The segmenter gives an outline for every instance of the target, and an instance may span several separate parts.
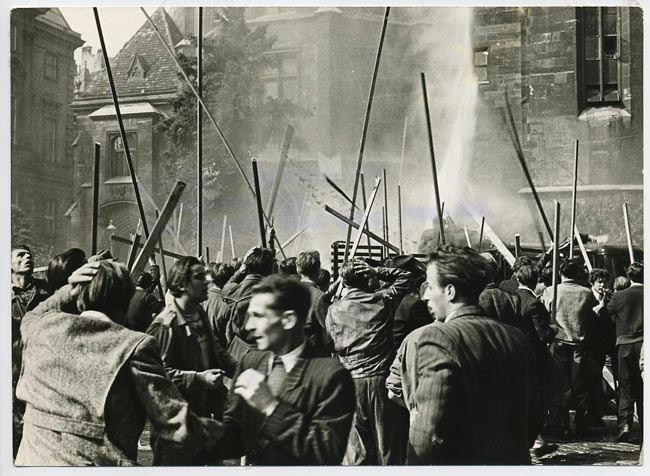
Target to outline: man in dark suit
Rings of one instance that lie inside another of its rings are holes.
[[[470,248],[459,249],[445,245],[430,255],[427,272],[427,289],[424,296],[430,311],[441,324],[423,327],[417,343],[417,355],[407,372],[418,376],[415,392],[416,415],[411,414],[407,464],[530,464],[529,448],[539,430],[535,424],[537,412],[534,384],[531,372],[533,355],[522,331],[485,316],[478,304],[479,295],[489,280],[486,261],[476,252]]]
[[[354,387],[349,373],[336,359],[315,356],[315,348],[305,339],[304,326],[311,306],[309,290],[296,279],[273,275],[266,278],[252,290],[253,294],[248,310],[246,329],[255,341],[258,349],[245,354],[237,369],[230,395],[229,407],[224,417],[225,434],[217,449],[221,458],[232,458],[246,455],[248,464],[261,465],[333,465],[341,463],[348,439],[355,406]]]
[[[643,264],[638,262],[630,265],[626,273],[632,284],[629,288],[616,292],[607,306],[607,310],[616,326],[616,341],[618,360],[619,393],[618,412],[618,423],[619,429],[617,437],[618,441],[627,441],[630,436],[634,412],[634,406],[636,402],[638,418],[641,426],[641,435],[643,435],[642,427],[643,423],[643,384],[639,362],[642,355],[643,331]]]

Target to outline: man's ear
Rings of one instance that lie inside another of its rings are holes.
[[[297,324],[298,320],[298,318],[294,311],[285,311],[282,316],[282,321],[283,327],[285,330],[289,330],[294,328]]]
[[[455,286],[452,284],[447,284],[445,287],[445,292],[447,299],[448,302],[452,302],[455,300],[456,292]]]

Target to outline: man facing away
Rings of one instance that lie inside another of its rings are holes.
[[[411,412],[407,464],[530,464],[529,448],[539,430],[535,424],[537,412],[534,384],[531,372],[533,356],[526,338],[520,330],[487,317],[478,305],[478,297],[489,279],[485,261],[476,251],[445,246],[430,254],[427,271],[427,287],[424,297],[432,314],[440,324],[421,327],[415,358],[407,372],[417,376],[414,400],[415,415]]]
[[[161,437],[189,455],[206,448],[220,436],[222,425],[217,421],[196,417],[166,374],[155,339],[145,334],[127,329],[122,325],[129,300],[133,293],[133,286],[126,266],[109,260],[85,264],[70,277],[71,286],[64,286],[53,296],[25,315],[21,327],[24,343],[23,367],[16,395],[26,403],[24,436],[16,460],[16,465],[33,466],[115,466],[136,464],[139,438],[147,418]],[[63,312],[73,304],[81,311],[80,315]]]
[[[643,264],[638,262],[630,265],[626,271],[631,284],[629,288],[616,292],[607,306],[607,310],[616,326],[616,342],[618,361],[619,395],[618,410],[618,441],[625,441],[629,440],[634,414],[634,404],[636,403],[638,418],[641,428],[641,435],[643,435],[643,383],[639,361],[642,356],[643,336]]]
[[[318,251],[314,250],[309,250],[300,253],[297,258],[296,265],[301,281],[309,290],[311,298],[311,305],[305,327],[306,338],[312,343],[322,356],[328,356],[329,354],[326,345],[327,336],[324,327],[324,316],[326,313],[326,309],[321,299],[324,293],[317,285],[320,276],[321,266],[320,255]],[[319,321],[319,316],[323,316],[323,322]],[[320,311],[317,306],[321,307]]]
[[[247,455],[249,465],[340,465],[345,450],[355,405],[353,384],[348,371],[335,359],[317,356],[313,345],[305,338],[304,327],[311,306],[310,293],[306,286],[294,278],[273,275],[266,278],[253,288],[245,327],[258,347],[244,355],[239,363],[230,395],[229,406],[224,417],[225,434],[217,449],[219,456],[225,459]]]

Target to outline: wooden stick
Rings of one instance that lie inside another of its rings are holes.
[[[432,167],[434,195],[440,230],[440,242],[444,245],[446,241],[445,239],[442,210],[439,192],[437,172],[436,165],[434,148],[430,114],[426,83],[426,78],[425,73],[421,72],[420,75],[425,111],[428,140]]]
[[[267,204],[266,211],[269,217],[273,216],[274,205],[275,203],[281,179],[288,155],[291,141],[294,132],[294,128],[290,125],[287,125],[287,127],[284,138],[277,170],[269,200]]]
[[[623,207],[624,222],[625,226],[627,243],[629,254],[631,264],[635,262],[634,255],[631,231],[629,219],[628,208],[628,204],[624,202]]]
[[[573,183],[572,198],[571,219],[570,230],[574,230],[576,222],[576,213],[577,191],[578,169],[578,160],[579,144],[579,140],[575,140],[574,165],[574,172]],[[569,249],[569,258],[573,259],[574,244],[574,240],[571,238]]]
[[[165,289],[167,286],[167,272],[164,252],[162,236],[164,232],[164,227],[160,234],[159,241],[158,239],[159,248],[161,259],[161,266],[163,277],[165,284]],[[159,216],[159,210],[155,210],[156,220]],[[170,212],[170,219],[172,214]],[[165,293],[160,293],[163,294]]]
[[[360,178],[362,193],[364,211],[367,205],[367,197],[366,193],[365,184],[364,174],[362,173],[360,174]],[[367,238],[367,243],[369,249],[371,245],[371,244],[369,235],[366,234]],[[366,230],[370,232],[369,224],[369,222],[366,226]]]
[[[507,130],[514,145],[516,154],[518,158],[523,171],[534,198],[543,221],[551,240],[554,240],[550,225],[547,218],[540,199],[533,182],[529,171],[527,167],[520,141],[518,135],[509,101],[507,88],[504,95],[509,121],[506,118],[506,114],[502,109],[501,111],[502,119]]]
[[[133,244],[133,240],[116,235],[112,235],[110,239],[116,242],[121,243],[132,246]],[[165,256],[176,259],[182,258],[184,255],[166,250],[164,250]],[[160,249],[154,246],[153,253],[159,253]],[[137,246],[140,250],[145,245],[141,242]],[[137,252],[136,255],[137,257]]]
[[[591,272],[593,268],[590,261],[583,242],[578,229],[576,225],[574,225],[574,235],[577,242],[578,242],[579,248],[583,257],[584,262],[587,267],[589,272]]]
[[[557,293],[558,280],[559,260],[559,240],[554,240],[553,244],[552,281],[553,289],[551,311],[552,319],[552,323],[556,323],[556,315]],[[555,200],[555,215],[554,232],[553,236],[559,237],[560,219],[560,203]]]
[[[181,202],[179,206],[178,221],[176,233],[176,237],[177,247],[178,245],[180,234],[182,221],[183,213],[183,202]]]
[[[308,192],[306,190],[303,200],[299,216],[299,220],[297,229],[300,230],[303,225],[305,208],[307,201]],[[297,246],[298,242],[296,241],[294,242],[293,251],[293,255],[296,256],[297,254]]]
[[[406,138],[407,134],[408,116],[405,116],[404,126],[403,133],[403,138],[401,151],[400,162],[399,176],[398,181],[398,185],[401,185],[402,172],[405,152]]]
[[[521,245],[520,234],[518,233],[516,234],[515,235],[515,257],[517,258],[521,256]]]
[[[356,221],[351,220],[344,215],[332,208],[325,204],[324,210],[337,218],[355,229],[359,230],[359,225]],[[367,227],[363,232],[365,235],[382,245],[397,253],[401,252],[398,247],[384,240],[379,236],[367,230]]]
[[[206,266],[210,264],[210,250],[208,246],[206,246],[205,249],[205,262]],[[219,253],[217,256],[217,262],[221,262],[221,260],[219,258]]]
[[[439,230],[437,238],[437,244],[440,245],[444,243],[441,243],[441,231]],[[441,212],[444,218],[444,214],[445,202],[442,202],[441,208]],[[435,221],[432,221],[433,227],[434,230],[435,228]]]
[[[94,143],[94,159],[93,182],[93,197],[92,216],[91,239],[91,255],[96,255],[98,250],[97,242],[98,234],[99,197],[100,177],[100,149],[101,147],[99,143]]]
[[[139,190],[138,184],[127,138],[120,109],[119,102],[114,82],[108,54],[105,43],[98,11],[97,7],[93,7],[94,16],[102,50],[105,65],[117,119],[126,159],[137,205],[145,237],[149,237],[149,232],[143,205]]]
[[[200,257],[203,247],[203,235],[202,231],[203,215],[203,156],[202,151],[203,143],[202,124],[203,126],[202,115],[200,104],[197,100],[196,108],[197,118],[197,168],[196,172],[197,180],[197,247],[196,255]],[[203,60],[202,54],[203,50],[203,7],[198,7],[197,64],[196,76],[197,86],[197,92],[200,98],[202,95],[202,82]]]
[[[163,208],[162,212],[158,218],[151,233],[147,239],[143,248],[135,262],[131,272],[131,277],[137,277],[143,269],[149,257],[153,252],[155,248],[155,244],[159,241],[161,235],[175,208],[179,201],[186,186],[183,182],[177,181]]]
[[[484,232],[485,218],[483,215],[481,219],[480,230],[479,239],[478,252],[480,253],[482,249],[483,233]]]
[[[382,206],[381,213],[382,211],[382,223],[383,237],[386,242],[388,239],[386,229],[386,212],[385,207]],[[384,253],[387,257],[388,251],[384,246]]]
[[[400,254],[403,254],[403,237],[402,214],[402,208],[401,189],[401,185],[398,185],[397,189],[398,191],[398,215],[399,237],[399,249]]]
[[[225,244],[225,236],[227,221],[227,215],[224,215],[223,223],[222,227],[221,242],[219,253],[220,253],[221,257],[223,257]]]
[[[354,260],[360,241],[363,235],[363,229],[367,223],[375,199],[381,183],[381,178],[377,176],[375,185],[371,193],[369,198],[368,205],[365,209],[364,214],[361,225],[349,256],[350,261]]]
[[[232,259],[236,258],[235,257],[235,251],[233,238],[232,229],[230,225],[228,225],[230,242],[231,248]]]
[[[388,205],[388,192],[387,183],[386,170],[384,167],[383,172],[383,183],[384,201],[384,205],[383,209],[384,213],[384,235],[386,240],[388,241],[390,236],[389,233]],[[388,256],[388,251],[386,248],[386,256]]]
[[[352,197],[352,202],[356,204],[359,185],[360,174],[362,169],[363,158],[373,98],[380,62],[389,15],[390,11],[390,7],[386,7],[380,37],[379,44],[375,61],[369,94],[360,144],[359,154],[358,158]],[[349,245],[352,232],[352,227],[348,226],[345,245],[344,261],[347,261],[349,256]],[[355,207],[352,205],[349,216],[350,220],[354,220]]]
[[[349,203],[359,210],[362,210],[355,204],[354,204],[351,198],[334,182],[331,178],[326,175],[325,176],[326,182],[331,186]]]
[[[281,245],[286,248],[288,246],[298,238],[307,228],[306,226],[295,233]],[[295,251],[294,249],[294,253],[295,255]]]
[[[484,219],[471,205],[464,203],[463,206],[474,220],[478,223],[482,223],[484,228],[485,236],[486,234],[492,243],[511,266],[514,264],[515,260],[514,256],[503,242]]]
[[[258,170],[257,163],[256,159],[251,159],[254,181],[255,192],[257,207],[259,225],[261,240],[261,244],[263,248],[267,247],[262,205],[261,200],[261,195]]]
[[[137,231],[133,238],[133,241],[128,255],[127,262],[127,267],[130,271],[134,263],[135,259],[137,255],[138,248],[140,245],[141,236]]]
[[[472,248],[471,242],[468,231],[466,226],[464,226],[464,232],[466,239],[468,248]]]

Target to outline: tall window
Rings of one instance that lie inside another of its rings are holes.
[[[298,75],[299,71],[298,56],[297,51],[293,50],[268,53],[270,60],[270,64],[263,77],[264,83],[264,100],[268,97],[281,100],[285,99],[298,103],[299,86]]]
[[[478,48],[474,50],[474,56],[473,60],[475,73],[479,84],[485,84],[489,83],[487,71],[488,63],[488,48]]]
[[[48,53],[45,53],[45,63],[44,72],[46,79],[57,80],[57,57]]]
[[[620,10],[615,7],[586,7],[581,9],[582,25],[583,88],[586,105],[590,106],[617,103],[621,101],[620,84],[621,51],[620,30]]]
[[[108,174],[109,178],[128,176],[130,176],[123,142],[119,133],[109,135]],[[136,157],[137,137],[136,133],[131,132],[126,134],[130,153],[135,166]]]
[[[43,144],[43,156],[45,162],[54,163],[57,161],[57,122],[54,118],[48,117],[44,117]]]

